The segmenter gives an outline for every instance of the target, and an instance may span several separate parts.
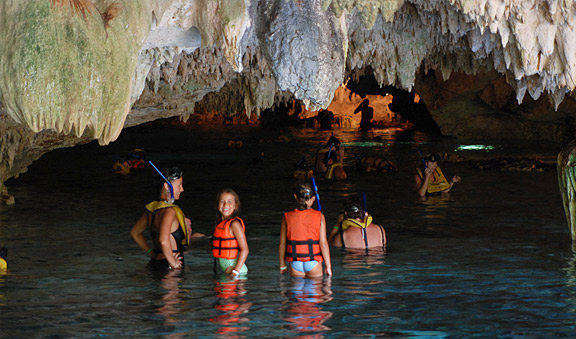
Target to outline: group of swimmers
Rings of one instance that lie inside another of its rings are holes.
[[[283,214],[278,251],[280,273],[290,272],[290,276],[303,277],[319,277],[325,274],[332,275],[329,245],[355,249],[386,249],[386,233],[384,227],[372,222],[374,218],[366,211],[365,204],[358,197],[350,196],[345,199],[343,209],[334,228],[327,236],[326,219],[320,211],[313,208],[317,195],[314,179],[307,175],[296,183],[293,195],[297,203],[297,208]],[[180,208],[174,204],[184,190],[182,172],[178,167],[169,168],[163,174],[151,164],[159,173],[164,180],[161,185],[159,200],[147,204],[145,212],[132,228],[131,235],[140,248],[151,257],[148,265],[155,270],[178,270],[184,266],[184,251],[193,239],[207,237],[203,234],[193,233],[190,219],[186,218]],[[249,252],[244,221],[238,215],[241,204],[238,195],[231,189],[223,189],[217,195],[217,222],[212,235],[211,242],[212,254],[214,258],[214,272],[235,277],[246,274],[248,270],[246,263]],[[423,197],[436,194],[447,194],[457,182],[461,180],[459,176],[453,176],[449,182],[437,165],[440,156],[433,154],[422,158],[423,168],[416,170],[415,180],[418,194]],[[317,155],[315,168],[322,167],[333,176],[346,176],[345,172],[341,174],[343,151],[338,140],[332,136],[328,143],[329,147],[326,156]],[[143,233],[149,229],[152,246],[148,243]],[[335,159],[331,158],[330,153],[337,154]]]
[[[309,169],[304,157],[294,166],[294,177],[299,180],[308,179],[315,177],[323,177],[329,180],[346,180],[348,177],[343,164],[344,154],[344,148],[338,139],[332,135],[324,147],[318,151],[314,161],[314,170]],[[424,197],[434,195],[448,195],[455,183],[461,182],[461,177],[457,175],[453,176],[450,181],[447,179],[438,165],[440,158],[440,154],[429,154],[422,157],[423,168],[417,168],[415,175],[415,184],[416,190],[419,196]],[[360,158],[355,156],[356,160],[356,167],[359,171],[372,172],[396,172],[397,168],[394,163],[381,156],[370,155]]]
[[[347,198],[337,224],[328,237],[325,217],[321,212],[312,208],[317,198],[317,192],[308,180],[296,183],[293,195],[297,203],[297,209],[284,213],[281,223],[281,230],[279,242],[279,273],[290,272],[290,276],[303,277],[319,277],[325,274],[332,275],[329,245],[351,248],[384,248],[386,244],[386,235],[383,227],[372,222],[372,217],[366,212],[357,198]],[[177,166],[164,171],[162,177],[166,180],[161,184],[159,200],[147,204],[145,212],[132,228],[131,235],[140,248],[150,256],[149,267],[159,271],[178,270],[184,266],[184,251],[193,239],[206,237],[205,235],[192,232],[190,219],[186,218],[180,208],[174,204],[184,190],[182,172]],[[217,222],[212,235],[211,244],[215,273],[228,275],[232,277],[244,275],[248,272],[246,261],[250,250],[245,236],[246,226],[238,214],[241,205],[238,195],[231,189],[222,189],[216,198],[218,215]],[[148,229],[150,233],[151,245],[147,242],[144,232]]]

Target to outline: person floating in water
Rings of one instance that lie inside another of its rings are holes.
[[[323,267],[322,262],[324,262],[326,275],[332,275],[330,252],[326,236],[326,224],[324,215],[319,211],[313,209],[312,206],[316,200],[315,194],[310,184],[306,182],[301,182],[295,187],[294,196],[298,204],[298,209],[285,213],[281,223],[281,227],[279,249],[279,255],[280,273],[285,273],[288,269],[287,262],[291,263],[289,269],[291,276],[298,277],[321,277],[323,274]]]
[[[359,171],[374,172],[396,172],[397,170],[396,166],[390,161],[383,157],[377,156],[366,156],[362,158],[356,158],[356,166]]]
[[[245,263],[249,253],[249,250],[245,234],[245,226],[243,220],[237,215],[241,205],[238,195],[231,189],[223,189],[217,196],[217,208],[218,212],[217,221],[218,223],[214,230],[212,240],[212,253],[214,257],[214,273],[224,273],[236,277],[247,273],[248,269]]]
[[[304,180],[309,179],[313,177],[313,170],[309,168],[308,164],[305,158],[306,157],[302,157],[294,166],[293,176],[295,179],[303,181]]]
[[[6,248],[1,246],[1,242],[0,244],[0,273],[4,273],[7,269],[7,250]]]
[[[461,180],[460,176],[454,175],[450,181],[447,180],[438,164],[440,157],[438,154],[431,154],[424,157],[423,160],[424,168],[417,168],[415,176],[415,184],[418,194],[422,197],[433,195],[447,195],[453,187],[455,183],[459,183]]]
[[[372,123],[371,121],[374,115],[374,110],[373,108],[369,106],[369,99],[364,99],[362,103],[354,110],[354,114],[361,112],[361,115],[360,130],[365,131],[370,130],[372,127]]]
[[[345,199],[343,212],[340,216],[337,224],[331,232],[328,239],[331,246],[342,247],[350,249],[385,249],[387,243],[386,234],[384,227],[372,222],[373,218],[369,213],[365,211],[362,204],[356,196],[350,196]]]
[[[148,264],[150,268],[161,271],[176,269],[181,269],[184,264],[184,250],[190,243],[190,238],[204,237],[204,235],[199,233],[192,233],[191,220],[185,217],[180,207],[174,204],[174,201],[179,200],[181,194],[184,190],[183,184],[182,171],[175,166],[165,171],[164,176],[168,182],[163,182],[160,187],[160,199],[146,205],[146,210],[139,220],[135,224],[130,233],[132,237],[141,249],[145,251],[151,258]],[[152,241],[152,246],[149,245],[144,235],[145,230],[150,227],[150,237]]]
[[[332,135],[327,142],[325,147],[318,151],[315,160],[315,167],[314,172],[318,177],[323,176],[327,179],[332,180],[347,180],[347,174],[343,166],[344,152],[344,148],[341,144],[339,139]]]

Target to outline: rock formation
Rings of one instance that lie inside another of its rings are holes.
[[[259,115],[262,110],[296,98],[312,111],[329,105],[337,88],[349,80],[371,75],[378,84],[418,93],[443,134],[461,137],[498,137],[499,129],[490,128],[496,120],[510,136],[508,125],[514,128],[517,138],[559,140],[561,124],[566,116],[573,115],[574,101],[571,96],[576,85],[576,4],[566,0],[128,0],[7,0],[0,2],[0,134],[0,184],[24,171],[38,157],[51,150],[97,139],[102,145],[114,141],[124,128],[164,117],[179,116],[185,120],[210,110],[231,114]]]

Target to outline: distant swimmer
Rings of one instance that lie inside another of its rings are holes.
[[[364,99],[362,103],[354,110],[354,114],[361,112],[361,115],[360,130],[365,131],[370,130],[372,127],[372,119],[374,115],[374,110],[373,108],[369,106],[369,99]]]
[[[417,168],[415,176],[415,184],[418,194],[422,197],[433,195],[447,195],[453,187],[455,183],[459,183],[461,181],[461,177],[455,174],[449,182],[438,165],[440,158],[439,154],[430,154],[425,156],[422,160],[424,168]]]
[[[284,214],[281,224],[279,251],[279,255],[280,273],[284,273],[289,270],[291,276],[298,277],[321,277],[323,274],[323,267],[322,262],[324,262],[326,275],[332,275],[330,252],[326,236],[326,223],[324,215],[319,211],[312,208],[312,206],[316,200],[315,192],[309,183],[304,182],[299,184],[295,187],[294,196],[298,204],[298,208]]]
[[[7,269],[7,250],[6,248],[1,246],[1,243],[0,246],[0,273],[2,273],[6,271]]]
[[[344,147],[341,145],[340,140],[332,135],[327,142],[325,147],[318,151],[315,160],[315,165],[314,172],[317,177],[324,177],[330,180],[347,180],[347,174],[343,166],[344,152]]]
[[[304,180],[309,179],[313,177],[313,170],[309,168],[308,164],[304,156],[294,165],[293,177],[298,180]]]
[[[359,171],[374,172],[396,172],[397,170],[396,166],[390,161],[383,157],[377,156],[366,156],[362,158],[356,158],[356,166]]]
[[[242,219],[237,215],[241,205],[238,195],[231,189],[224,189],[217,194],[217,209],[218,211],[217,224],[214,230],[212,240],[212,252],[214,259],[214,273],[219,274],[224,273],[233,277],[244,275],[249,271],[245,263],[249,253],[249,250],[245,234],[245,225]]]
[[[372,222],[373,218],[368,212],[364,211],[363,205],[356,196],[345,198],[343,212],[339,219],[337,224],[331,232],[329,238],[329,242],[331,246],[342,247],[352,249],[375,249],[373,248],[385,249],[387,243],[386,234],[384,227],[378,224]]]

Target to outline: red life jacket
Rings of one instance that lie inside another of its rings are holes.
[[[319,243],[321,220],[322,216],[321,212],[313,209],[306,210],[295,210],[285,213],[285,217],[287,229],[287,238],[286,261],[323,261]]]
[[[238,255],[239,251],[239,247],[238,243],[236,239],[230,232],[230,226],[233,220],[237,220],[241,223],[243,231],[245,232],[245,226],[242,219],[236,216],[235,218],[224,220],[219,223],[215,228],[213,235],[212,244],[212,252],[214,257],[218,258],[235,259]]]

